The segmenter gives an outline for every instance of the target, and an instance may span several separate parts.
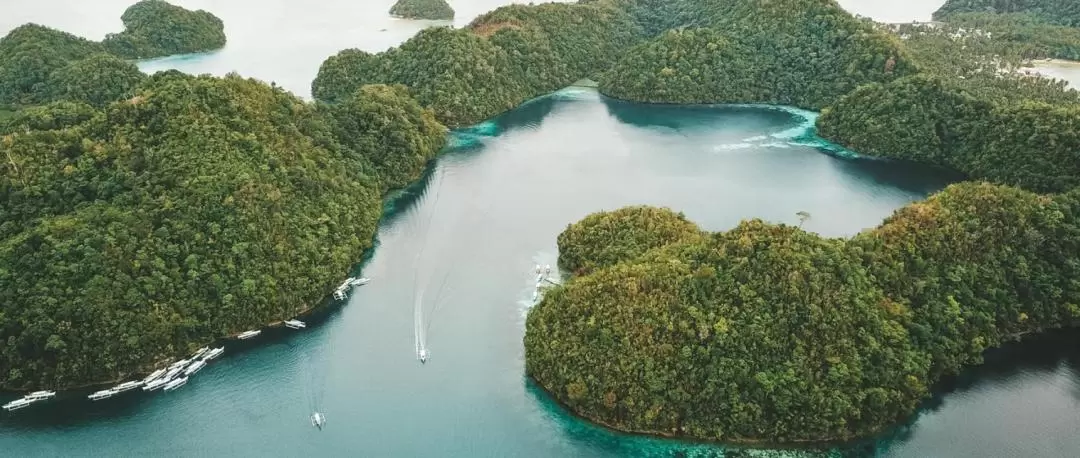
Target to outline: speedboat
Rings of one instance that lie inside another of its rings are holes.
[[[316,412],[311,415],[311,421],[312,425],[320,429],[321,430],[326,420],[324,415],[318,412]]]
[[[418,353],[418,357],[421,363],[426,363],[426,361],[428,357],[428,352],[426,348],[422,349],[420,349]]]
[[[261,330],[252,330],[241,333],[236,337],[239,339],[244,340],[252,338],[259,335],[261,332]]]
[[[171,381],[164,385],[164,391],[171,391],[176,389],[182,386],[187,383],[188,377],[185,376]]]
[[[38,391],[27,394],[24,398],[31,402],[35,401],[48,399],[54,397],[57,393],[54,391]]]
[[[193,360],[197,359],[201,357],[206,353],[209,351],[209,347],[204,347],[200,349],[189,359]]]
[[[166,373],[168,369],[159,369],[152,373],[142,380],[142,382],[144,385],[149,383],[160,377]]]
[[[110,388],[111,389],[101,390],[96,392],[89,395],[88,399],[95,401],[112,397],[116,392],[115,390]]]
[[[206,363],[204,360],[198,360],[186,368],[184,372],[185,376],[188,376],[193,374],[205,367]]]
[[[24,397],[19,399],[14,400],[2,406],[4,410],[10,411],[17,410],[29,406],[33,401],[29,399]]]
[[[224,347],[219,347],[211,350],[204,356],[203,360],[208,361],[216,358],[221,355],[224,351]]]
[[[112,388],[113,392],[119,393],[134,389],[142,385],[142,381],[129,381],[116,386]]]
[[[301,329],[306,328],[306,324],[302,321],[293,319],[294,320],[289,320],[284,322],[285,326],[291,329]]]
[[[145,391],[153,391],[163,386],[169,382],[169,378],[158,378],[146,384],[142,389]]]

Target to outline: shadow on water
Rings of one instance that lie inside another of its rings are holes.
[[[849,172],[850,176],[856,176],[872,182],[901,189],[905,191],[924,194],[931,194],[952,183],[956,183],[967,179],[964,174],[947,169],[934,167],[910,162],[869,159],[846,159],[840,158],[836,167]]]

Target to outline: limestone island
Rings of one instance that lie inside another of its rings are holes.
[[[453,20],[455,13],[451,6],[444,0],[398,0],[390,9],[390,14],[396,17],[411,19],[438,20]]]
[[[127,8],[121,17],[125,28],[123,32],[107,35],[103,43],[110,52],[128,59],[143,59],[174,55],[211,51],[224,47],[226,43],[223,22],[218,17],[204,10],[191,11],[160,0],[143,0]]]

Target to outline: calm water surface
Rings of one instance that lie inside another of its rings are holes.
[[[555,264],[555,237],[568,224],[591,212],[633,204],[667,205],[680,210],[706,228],[721,231],[748,217],[793,223],[798,210],[813,214],[804,227],[831,236],[846,236],[875,225],[895,209],[942,187],[951,178],[923,168],[835,158],[825,153],[808,128],[813,116],[794,110],[741,107],[650,107],[606,100],[590,89],[572,88],[535,101],[484,124],[453,134],[454,147],[440,158],[425,179],[399,200],[380,228],[378,248],[362,272],[375,280],[301,333],[267,333],[242,348],[235,347],[176,392],[143,396],[141,392],[104,402],[55,402],[0,416],[0,448],[4,456],[293,456],[308,454],[389,457],[534,457],[715,456],[720,449],[609,433],[568,417],[523,378],[522,324],[531,302],[534,263]],[[1080,380],[1077,338],[1054,336],[991,353],[989,363],[952,382],[912,424],[859,449],[868,454],[909,457],[1014,456],[1076,456],[1080,450]],[[391,2],[189,0],[175,3],[210,10],[225,20],[230,45],[217,53],[143,62],[144,71],[173,68],[195,73],[223,74],[231,71],[275,82],[304,97],[322,59],[350,46],[375,51],[393,46],[432,23],[391,19],[384,14]],[[44,0],[8,6],[0,17],[0,33],[31,20],[96,39],[121,28],[119,17],[129,0]],[[906,2],[907,8],[869,0],[840,1],[854,12],[889,21],[926,19],[940,1]],[[424,367],[414,359],[415,294],[423,290],[421,326],[433,357]],[[504,1],[454,1],[458,26]],[[327,413],[328,425],[321,433],[308,424],[308,414],[317,409]]]

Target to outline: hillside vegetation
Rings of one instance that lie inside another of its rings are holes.
[[[564,286],[550,291],[528,316],[525,341],[527,373],[577,414],[621,430],[736,442],[815,442],[851,439],[871,435],[911,415],[939,377],[980,362],[983,351],[1023,334],[1080,323],[1080,263],[1071,254],[1080,251],[1080,192],[1049,198],[1013,188],[973,183],[952,186],[927,200],[902,209],[876,229],[847,240],[828,239],[787,226],[748,220],[730,231],[676,240],[640,254],[640,240],[661,240],[668,237],[661,209],[648,221],[620,216],[624,211],[592,215],[560,235],[560,255],[573,254],[575,263],[593,262],[603,267],[572,277]],[[614,233],[634,235],[616,239],[603,236]],[[616,261],[610,254],[622,252],[626,256]]]
[[[108,35],[102,44],[36,24],[25,24],[14,29],[0,40],[0,108],[41,104],[53,101],[73,98],[97,104],[117,100],[127,95],[134,77],[132,71],[135,65],[123,63],[119,59],[134,59],[213,50],[225,46],[225,37],[221,20],[206,11],[190,11],[159,0],[144,0],[129,7],[122,16],[126,29],[123,33]],[[77,81],[72,76],[83,74],[83,81]],[[117,59],[108,59],[101,54],[112,54]],[[108,89],[93,89],[100,84]],[[69,83],[80,87],[67,89]]]
[[[195,77],[170,72],[157,74],[132,89],[134,96],[100,109],[74,102],[60,102],[19,113],[2,139],[6,159],[0,166],[0,304],[0,333],[9,337],[0,349],[0,385],[7,387],[59,387],[120,378],[224,336],[285,318],[316,305],[371,244],[381,210],[382,191],[418,177],[422,164],[443,146],[445,129],[399,88],[363,87],[345,104],[330,108],[313,106],[267,84],[237,77]]]
[[[444,0],[398,0],[391,8],[389,12],[395,16],[413,19],[442,20],[453,20],[455,13],[451,6]]]

